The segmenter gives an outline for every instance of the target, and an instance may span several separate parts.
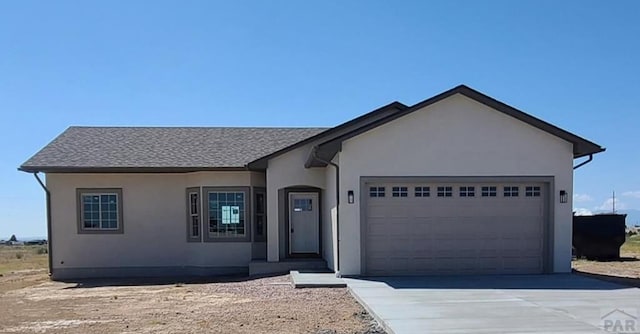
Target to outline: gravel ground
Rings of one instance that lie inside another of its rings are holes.
[[[621,258],[617,260],[607,261],[595,261],[583,259],[573,260],[572,267],[576,272],[588,275],[588,276],[630,286],[640,287],[640,250],[638,236],[628,240],[621,248]]]
[[[293,289],[288,275],[255,279],[229,279],[211,283],[173,283],[160,282],[144,285],[140,282],[114,281],[89,281],[82,284],[53,282],[42,279],[43,273],[31,274],[15,273],[1,278],[0,285],[6,287],[0,290],[0,333],[204,333],[303,333],[326,334],[350,333],[371,334],[383,332],[372,319],[345,289]],[[22,287],[12,275],[21,275],[35,286]],[[7,288],[4,283],[10,280],[15,288]]]

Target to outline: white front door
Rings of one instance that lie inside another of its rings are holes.
[[[301,253],[311,253],[315,254],[319,253],[319,226],[318,193],[292,193],[289,194],[289,230],[290,254]]]

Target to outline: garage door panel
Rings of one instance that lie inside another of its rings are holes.
[[[519,189],[519,197],[504,197],[502,191],[504,186],[513,186],[513,184],[491,184],[495,189],[495,197],[481,197],[481,188],[484,184],[471,185],[476,189],[473,197],[460,197],[460,186],[469,186],[453,182],[446,185],[430,184],[430,197],[414,197],[414,188],[425,184],[401,184],[408,189],[408,197],[392,197],[391,189],[399,184],[375,184],[387,188],[386,198],[366,198],[365,261],[366,273],[370,275],[401,275],[495,273],[538,273],[542,271],[543,239],[546,201],[542,190],[537,197],[525,197],[525,184],[515,184]],[[437,186],[448,186],[452,188],[451,197],[437,197]]]

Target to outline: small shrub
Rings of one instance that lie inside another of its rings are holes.
[[[36,254],[40,255],[45,254],[49,253],[48,252],[47,248],[41,247],[36,249]]]
[[[22,253],[16,253],[15,255],[17,259],[22,259],[24,256],[24,254]]]

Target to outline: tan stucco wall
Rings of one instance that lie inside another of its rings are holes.
[[[335,263],[337,248],[338,239],[337,232],[337,213],[336,188],[336,169],[332,166],[325,168],[325,188],[323,200],[324,205],[322,215],[322,233],[323,257],[326,261],[329,269],[336,271]],[[336,156],[333,160],[334,163],[339,163],[338,159]]]
[[[360,176],[553,176],[555,180],[555,191],[553,195],[554,245],[554,272],[570,272],[572,203],[559,203],[556,192],[561,189],[572,193],[573,180],[572,165],[573,161],[572,144],[460,95],[456,95],[343,142],[340,154],[340,186],[341,192],[340,219],[340,237],[345,242],[340,242],[340,270],[342,274],[360,274]],[[356,203],[351,205],[345,204],[347,190],[354,190]]]
[[[179,266],[214,267],[246,267],[251,259],[251,242],[186,242],[186,207],[185,188],[197,186],[264,186],[264,177],[261,173],[245,172],[199,172],[183,174],[46,174],[47,187],[51,190],[52,212],[52,238],[54,242],[53,264],[54,269],[120,267],[170,267]],[[76,188],[122,188],[124,230],[124,234],[77,234]]]
[[[325,187],[325,168],[317,168],[305,169],[304,164],[311,149],[311,145],[306,145],[269,160],[266,173],[267,195],[267,238],[268,242],[267,251],[267,260],[273,262],[278,262],[282,251],[282,240],[286,234],[280,232],[279,227],[284,225],[284,221],[279,221],[278,206],[278,190],[288,187],[295,186],[309,186],[321,188]]]

